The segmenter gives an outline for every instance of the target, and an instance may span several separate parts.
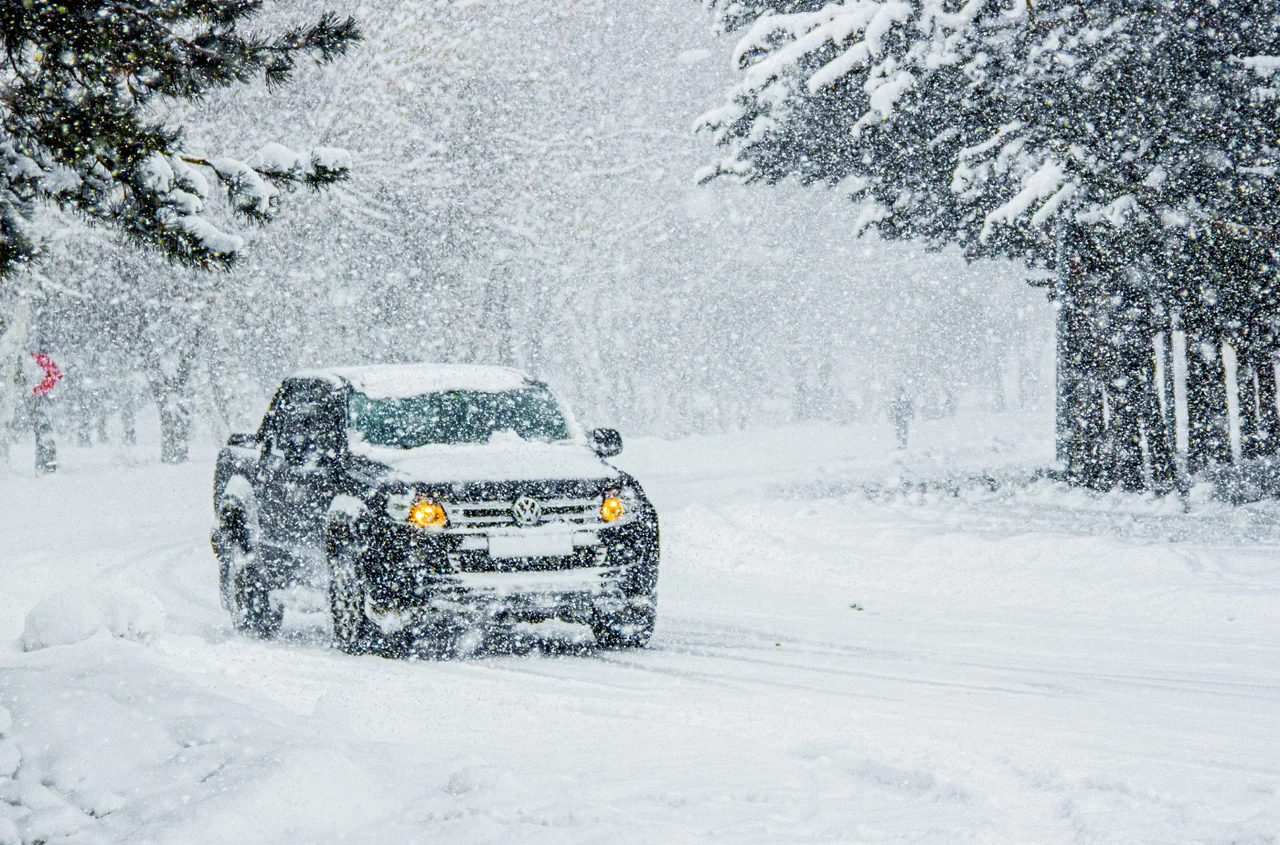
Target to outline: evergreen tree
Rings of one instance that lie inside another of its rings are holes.
[[[1247,335],[1252,365],[1270,357],[1275,328],[1257,325],[1260,304],[1274,300],[1275,270],[1263,243],[1280,204],[1274,158],[1280,145],[1280,99],[1270,83],[1280,65],[1274,14],[1268,5],[1232,0],[1196,4],[1185,0],[1109,0],[1083,4],[1048,0],[972,0],[968,2],[855,0],[798,10],[793,2],[758,1],[718,6],[724,26],[743,32],[735,52],[743,73],[729,104],[702,119],[730,155],[702,175],[774,181],[790,176],[847,185],[870,209],[864,219],[885,235],[961,244],[969,254],[1016,257],[1059,271],[1054,294],[1065,309],[1060,359],[1063,454],[1078,481],[1096,486],[1141,486],[1142,442],[1157,477],[1171,475],[1168,422],[1155,426],[1158,387],[1148,367],[1152,334],[1170,331],[1170,315],[1178,314],[1199,349],[1217,362],[1223,341]],[[1225,400],[1220,363],[1193,405],[1193,456],[1223,459]],[[1111,422],[1100,427],[1105,402]]]
[[[260,222],[272,217],[282,183],[302,183],[318,188],[344,178],[350,166],[344,151],[320,148],[302,156],[274,143],[245,162],[225,156],[198,155],[184,149],[182,128],[167,124],[157,107],[165,101],[188,101],[261,75],[273,86],[287,82],[301,56],[327,63],[343,53],[361,36],[355,21],[326,14],[310,25],[267,35],[245,30],[264,0],[25,0],[0,4],[0,44],[8,61],[0,98],[0,160],[0,279],[29,263],[41,250],[35,216],[41,203],[52,203],[123,233],[134,244],[155,249],[181,263],[202,267],[230,267],[242,242],[201,215],[210,192],[209,172],[220,182],[235,213]]]

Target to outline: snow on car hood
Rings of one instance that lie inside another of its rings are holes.
[[[599,459],[591,449],[578,442],[545,443],[525,441],[516,438],[500,440],[496,439],[484,444],[428,445],[411,449],[377,446],[356,442],[351,443],[352,451],[390,467],[403,481],[433,483],[591,479],[611,479],[619,477],[619,472]]]

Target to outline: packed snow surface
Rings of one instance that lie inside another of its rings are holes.
[[[58,475],[32,480],[21,453],[0,478],[0,842],[99,843],[783,843],[796,842],[1275,843],[1280,816],[1280,508],[1269,503],[1233,508],[1194,496],[1189,503],[1081,493],[1032,474],[1048,458],[1051,421],[1010,416],[920,423],[908,454],[893,452],[888,425],[790,428],[670,441],[631,439],[619,462],[644,483],[664,519],[658,630],[646,651],[599,652],[583,627],[529,625],[518,640],[456,662],[395,662],[332,651],[323,599],[290,594],[283,636],[267,643],[235,635],[219,606],[208,538],[212,448],[180,468],[141,464],[142,452],[64,449]],[[141,588],[161,602],[169,621],[147,644],[101,635],[24,653],[21,636],[31,611],[65,590],[82,596]]]
[[[494,366],[431,363],[427,364],[377,365],[339,368],[321,371],[296,373],[295,377],[327,378],[337,376],[347,380],[353,387],[371,398],[411,397],[439,391],[462,390],[485,392],[498,392],[520,388],[527,384],[526,376],[517,370]]]

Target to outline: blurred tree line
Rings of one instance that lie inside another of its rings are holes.
[[[329,11],[358,15],[365,41],[340,62],[295,68],[294,84],[274,88],[262,80],[191,103],[166,103],[170,120],[185,126],[192,147],[223,150],[350,149],[350,177],[321,195],[280,186],[281,210],[270,227],[245,226],[232,208],[210,206],[203,216],[244,241],[232,273],[201,273],[131,249],[110,234],[60,217],[32,286],[33,324],[68,371],[57,419],[74,441],[99,441],[103,415],[113,436],[130,413],[144,430],[159,416],[165,460],[184,458],[195,426],[217,437],[255,424],[268,392],[289,369],[339,363],[428,360],[504,363],[528,369],[556,386],[585,417],[634,431],[675,436],[758,424],[882,417],[889,398],[908,382],[922,413],[943,416],[962,406],[1030,405],[1045,393],[1040,364],[1052,347],[1020,263],[1000,260],[966,266],[957,251],[933,255],[912,244],[852,240],[861,212],[837,191],[819,196],[784,184],[765,196],[729,183],[699,188],[689,179],[707,149],[689,130],[689,116],[731,78],[709,56],[715,39],[674,0],[624,10],[602,0],[516,9],[502,3],[443,4],[293,1],[262,5],[254,25],[272,33]]]

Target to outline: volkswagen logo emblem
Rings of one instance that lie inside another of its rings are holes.
[[[530,527],[538,525],[541,521],[542,515],[541,505],[533,498],[526,496],[520,496],[513,505],[513,516],[517,525],[523,527]]]

